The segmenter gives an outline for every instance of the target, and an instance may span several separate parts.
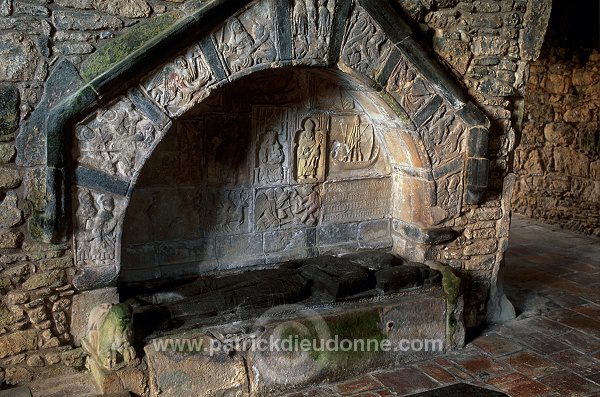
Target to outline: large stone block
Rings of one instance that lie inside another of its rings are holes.
[[[36,331],[32,330],[28,330],[26,331],[19,331],[6,335],[0,336],[0,358],[3,358],[15,355],[27,351],[37,349],[38,337]]]
[[[0,102],[2,105],[0,108],[0,141],[12,139],[18,126],[19,116],[19,108],[20,96],[18,88],[12,84],[0,84]]]
[[[33,79],[37,65],[39,56],[36,45],[32,38],[21,33],[7,33],[0,35],[0,81],[27,81]]]
[[[73,296],[73,299],[71,313],[71,333],[76,346],[80,346],[81,340],[85,333],[90,313],[92,309],[103,303],[118,303],[119,299],[116,288],[104,288],[82,292]]]
[[[55,270],[47,272],[37,273],[33,275],[25,281],[22,285],[23,289],[28,290],[32,290],[45,287],[50,288],[54,288],[59,287],[65,284],[67,280],[66,274],[64,270]]]
[[[130,18],[137,18],[148,17],[152,11],[148,3],[144,0],[92,0],[92,5],[98,10],[110,14]]]
[[[247,371],[244,359],[238,354],[229,355],[224,351],[218,351],[211,354],[207,351],[196,351],[186,345],[181,349],[174,348],[169,342],[179,341],[185,343],[185,341],[193,341],[201,343],[202,349],[211,346],[212,339],[204,335],[193,335],[187,334],[178,339],[169,339],[165,338],[152,341],[145,349],[149,370],[151,395],[158,395],[166,397],[197,397],[230,396],[242,397],[249,395],[249,388]],[[165,343],[164,348],[159,348],[161,341]]]
[[[22,222],[23,216],[22,211],[17,207],[18,199],[16,193],[11,190],[0,204],[0,228],[9,228],[18,225]]]

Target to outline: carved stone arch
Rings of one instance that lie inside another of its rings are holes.
[[[404,128],[397,134],[404,154],[391,163],[398,203],[391,214],[400,252],[415,244],[431,244],[447,238],[452,221],[460,215],[463,204],[476,202],[487,184],[487,130],[490,122],[466,98],[459,87],[433,62],[412,38],[410,29],[385,1],[374,0],[256,0],[219,23],[212,30],[163,66],[139,80],[139,84],[107,105],[84,117],[74,130],[73,156],[77,164],[74,191],[74,252],[79,273],[74,282],[78,289],[97,288],[115,283],[120,267],[120,242],[124,216],[136,180],[146,160],[177,118],[222,86],[259,70],[295,66],[305,66],[327,68],[366,85],[391,108]]]

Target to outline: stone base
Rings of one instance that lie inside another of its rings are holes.
[[[139,395],[146,395],[148,390],[147,385],[147,380],[145,368],[142,368],[141,364],[137,366],[129,366],[116,371],[109,371],[103,368],[93,359],[88,356],[87,366],[95,381],[98,392],[103,395],[129,395],[129,391]]]
[[[321,307],[308,308],[297,305],[284,305],[269,309],[256,320],[203,328],[151,340],[145,348],[149,370],[151,396],[266,396],[326,380],[340,379],[372,369],[421,360],[450,349],[452,344],[448,342],[447,303],[444,292],[439,286],[426,291],[408,292]],[[280,348],[269,348],[269,343]]]

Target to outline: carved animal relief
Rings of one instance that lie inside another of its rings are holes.
[[[383,65],[391,49],[391,44],[379,26],[377,26],[371,17],[361,8],[356,6],[351,18],[344,46],[342,50],[341,60],[348,66],[367,76],[371,76],[377,66]]]

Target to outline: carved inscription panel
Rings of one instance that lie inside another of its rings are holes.
[[[391,180],[388,176],[384,178],[375,178],[333,182],[324,184],[321,221],[324,223],[343,222],[351,222],[364,220],[385,218],[389,216],[391,207]]]

